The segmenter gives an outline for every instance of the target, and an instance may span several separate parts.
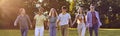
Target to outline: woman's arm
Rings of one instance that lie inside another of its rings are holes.
[[[73,26],[77,20],[77,17],[75,17],[75,19],[72,24]]]
[[[32,28],[32,24],[29,16],[27,14],[27,18],[31,28]]]
[[[19,20],[19,16],[18,16],[15,21],[14,24],[14,26],[16,26]]]

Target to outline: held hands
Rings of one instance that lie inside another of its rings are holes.
[[[69,26],[72,27],[73,27],[74,23],[73,23]]]

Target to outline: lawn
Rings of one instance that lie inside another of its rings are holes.
[[[99,32],[99,36],[120,36],[120,29],[100,29]],[[21,36],[20,30],[6,30],[0,29],[0,36]],[[75,29],[69,29],[69,36],[78,36],[77,30]],[[28,35],[29,36],[34,36],[34,30],[29,30]],[[45,29],[44,36],[49,36],[49,32],[50,31],[46,30]],[[61,36],[60,30],[57,31],[57,36]],[[89,36],[88,29],[86,32],[86,36]]]

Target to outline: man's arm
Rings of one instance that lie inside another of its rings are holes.
[[[70,14],[69,15],[69,20],[71,26],[72,24],[72,22]]]
[[[99,26],[98,26],[99,28],[102,24],[100,20],[100,17],[98,11],[97,13],[98,17],[98,20]]]
[[[55,26],[58,26],[60,21],[60,14],[57,18],[56,24],[58,25]]]
[[[72,25],[72,21],[70,17],[69,22],[70,20],[70,25]]]
[[[60,20],[58,19],[57,18],[56,25],[57,23],[56,27],[60,25],[59,24]]]

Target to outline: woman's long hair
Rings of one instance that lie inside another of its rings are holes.
[[[83,9],[83,8],[79,6],[77,11],[79,14],[83,14]],[[82,12],[79,11],[81,11],[82,9]]]
[[[17,15],[21,15],[22,11],[24,10],[26,12],[25,9],[26,8],[20,8],[19,10],[19,14]],[[26,13],[25,13],[25,14],[26,14]]]
[[[56,9],[52,8],[51,9],[49,13],[49,16],[52,16],[53,11],[54,12],[54,16],[57,17],[58,15]]]

